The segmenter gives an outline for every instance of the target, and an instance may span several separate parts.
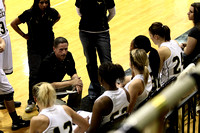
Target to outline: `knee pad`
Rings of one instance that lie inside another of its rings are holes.
[[[13,100],[13,96],[14,92],[10,92],[12,93],[6,94],[4,96],[4,100],[9,101]]]

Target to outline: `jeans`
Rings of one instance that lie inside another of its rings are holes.
[[[98,72],[97,57],[96,53],[97,51],[100,61],[101,64],[105,62],[112,62],[111,56],[111,52],[110,37],[109,31],[105,32],[97,33],[90,33],[82,31],[79,31],[80,40],[81,40],[85,56],[87,61],[87,65],[86,65],[89,77],[91,82],[89,88],[89,97],[97,97],[100,95],[101,91],[101,86],[98,80]]]

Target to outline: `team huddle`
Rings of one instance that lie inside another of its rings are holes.
[[[188,18],[193,21],[194,25],[188,36],[187,42],[180,44],[175,40],[171,40],[170,32],[170,28],[160,22],[153,22],[148,28],[150,39],[143,35],[136,36],[130,43],[129,59],[131,74],[126,76],[122,65],[112,62],[109,26],[108,22],[115,16],[115,5],[114,0],[76,0],[75,5],[77,13],[81,18],[79,25],[79,35],[83,48],[87,63],[86,67],[90,80],[90,85],[88,89],[88,95],[93,104],[92,112],[82,111],[84,115],[79,111],[81,100],[83,84],[82,80],[78,75],[75,66],[75,61],[72,54],[68,49],[69,43],[65,37],[54,37],[53,26],[62,18],[56,9],[50,7],[50,0],[35,0],[31,8],[25,11],[12,21],[11,25],[13,29],[27,41],[27,45],[29,69],[29,97],[25,111],[27,113],[31,112],[37,107],[39,114],[30,120],[24,120],[17,113],[15,109],[16,103],[13,98],[14,90],[5,75],[12,74],[13,70],[11,43],[9,33],[5,21],[5,0],[0,0],[0,24],[1,22],[0,40],[0,102],[5,105],[12,120],[12,130],[16,130],[21,128],[30,126],[30,133],[51,132],[85,132],[92,133],[101,131],[100,128],[107,123],[123,116],[128,116],[139,108],[141,103],[154,91],[158,89],[163,85],[172,77],[176,77],[191,63],[196,63],[198,55],[200,52],[200,3],[192,3],[188,13]],[[24,33],[18,25],[26,23],[28,27],[28,33]],[[151,46],[150,38],[158,48],[156,49]],[[97,61],[97,51],[101,65],[98,68]],[[70,80],[62,80],[66,75],[70,76]],[[67,103],[61,99],[69,95]]]

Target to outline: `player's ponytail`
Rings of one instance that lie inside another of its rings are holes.
[[[46,107],[50,107],[54,105],[56,100],[56,94],[55,90],[51,84],[44,82],[40,82],[42,83],[39,83],[33,86],[33,95],[37,100],[38,104],[39,102],[41,106]]]
[[[170,41],[171,39],[170,34],[170,30],[168,26],[166,25],[161,24],[163,23],[158,22],[154,22],[149,28],[150,33],[153,35],[157,35],[165,39],[165,41]]]
[[[146,85],[148,81],[149,73],[147,66],[144,66],[144,73],[143,71],[144,81],[145,85]]]
[[[134,66],[138,71],[144,75],[144,82],[146,86],[148,80],[149,74],[148,67],[147,69],[148,63],[148,58],[146,53],[145,50],[141,49],[135,49],[130,52],[130,57],[131,67],[133,67]]]
[[[151,71],[153,77],[155,78],[153,79],[157,79],[158,77],[159,70],[160,64],[160,57],[157,50],[153,48],[151,48],[149,55],[149,65],[151,69],[152,73]]]

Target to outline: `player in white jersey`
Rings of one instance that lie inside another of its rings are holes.
[[[16,111],[15,108],[14,102],[13,100],[13,96],[14,92],[13,88],[10,84],[5,74],[5,73],[1,67],[0,70],[0,97],[3,101],[5,104],[10,116],[12,120],[12,130],[16,130],[20,128],[29,126],[30,122],[31,121],[26,121],[22,120],[21,116],[18,116]],[[6,46],[5,42],[0,36],[0,53],[1,53],[5,50]],[[1,60],[0,60],[1,63],[3,61]]]
[[[171,54],[169,58],[166,59],[163,63],[163,67],[160,74],[161,74],[160,76],[161,84],[163,84],[172,77],[175,76],[177,77],[179,73],[183,70],[182,65],[182,59],[181,55],[182,51],[180,47],[177,42],[178,41],[172,40],[168,41],[170,42],[165,42],[160,45],[160,49],[162,47],[166,47],[170,50]]]
[[[128,108],[129,104],[129,102],[127,98],[127,95],[124,89],[123,88],[119,88],[116,90],[108,90],[103,93],[100,97],[98,97],[96,101],[102,98],[103,97],[108,97],[112,100],[113,106],[113,108],[111,112],[110,113],[110,114],[103,116],[103,122],[102,120],[101,125],[105,124],[106,123],[114,120],[124,114],[125,114]]]
[[[6,25],[5,6],[5,0],[0,0],[0,37],[3,38],[6,44],[6,47],[4,52],[2,53],[0,53],[0,60],[1,60],[0,64],[0,68],[3,69],[6,74],[11,74],[13,71],[12,56],[11,43],[10,39],[9,32]]]
[[[125,88],[129,92],[130,96],[130,104],[128,109],[128,113],[131,113],[136,110],[138,105],[145,99],[147,98],[148,94],[148,90],[144,88],[148,87],[146,86],[152,86],[152,83],[148,81],[149,79],[148,62],[148,58],[146,53],[145,50],[141,49],[134,49],[130,51],[130,66],[132,73],[133,80],[132,78],[131,80],[129,79],[127,77],[121,85],[125,85],[124,89]]]
[[[151,47],[151,43],[148,37],[147,37],[143,35],[139,35],[135,37],[131,42],[130,47],[130,51],[134,49],[144,49],[146,52],[148,56],[149,62],[148,69],[150,74],[150,78],[148,79],[148,83],[146,87],[144,88],[150,93],[154,92],[156,89],[160,88],[159,72],[160,62],[160,58],[158,52],[155,48]],[[153,83],[150,83],[151,82]]]
[[[116,119],[125,114],[126,114],[129,103],[130,97],[127,91],[123,88],[117,88],[116,83],[116,81],[118,78],[122,80],[124,79],[125,73],[121,65],[115,64],[110,63],[112,62],[105,62],[104,64],[103,62],[99,68],[99,80],[101,84],[105,89],[106,90],[101,96],[96,99],[94,104],[93,107],[92,113],[90,112],[86,112],[82,111],[78,112],[84,116],[82,117],[91,116],[90,121],[90,126],[88,130],[87,129],[87,133],[96,133],[100,131],[99,127],[107,123]]]
[[[142,93],[139,95],[138,95],[136,100],[134,104],[135,104],[132,110],[133,113],[137,108],[139,104],[147,98],[148,94],[148,90],[146,89],[144,89]],[[131,90],[131,88],[130,84],[137,80],[141,80],[143,85],[145,85],[144,81],[144,77],[143,74],[139,74],[135,75],[133,79],[124,86],[124,87],[128,92],[129,90],[129,86],[130,88]],[[136,89],[138,88],[133,88]]]
[[[8,29],[7,28],[6,23],[5,8],[6,8],[5,4],[5,0],[0,0],[0,37],[5,41],[6,45],[4,51],[5,52],[0,53],[0,69],[3,69],[4,73],[7,74],[11,74],[13,71],[12,54],[11,43]],[[0,109],[4,109],[6,108],[3,101],[2,100],[1,98],[0,101]],[[17,107],[21,106],[21,102],[15,102],[15,107]]]
[[[159,22],[154,22],[149,28],[149,34],[153,42],[157,45],[159,46],[158,51],[160,58],[160,70],[159,68],[160,73],[161,85],[162,85],[173,76],[177,76],[183,69],[182,64],[182,52],[183,52],[179,45],[177,41],[173,40],[171,40],[170,34],[170,30],[168,26],[164,25],[163,24]]]
[[[31,120],[30,131],[30,133],[40,132],[45,133],[66,133],[79,132],[83,133],[84,132],[88,129],[89,125],[88,120],[84,119],[73,110],[69,107],[65,105],[55,105],[56,98],[56,94],[55,90],[51,84],[45,82],[41,82],[33,86],[33,93],[34,99],[37,104],[39,109],[40,114],[39,112],[38,116],[34,116]],[[74,123],[78,125],[78,127],[73,131],[72,127],[72,123]]]

